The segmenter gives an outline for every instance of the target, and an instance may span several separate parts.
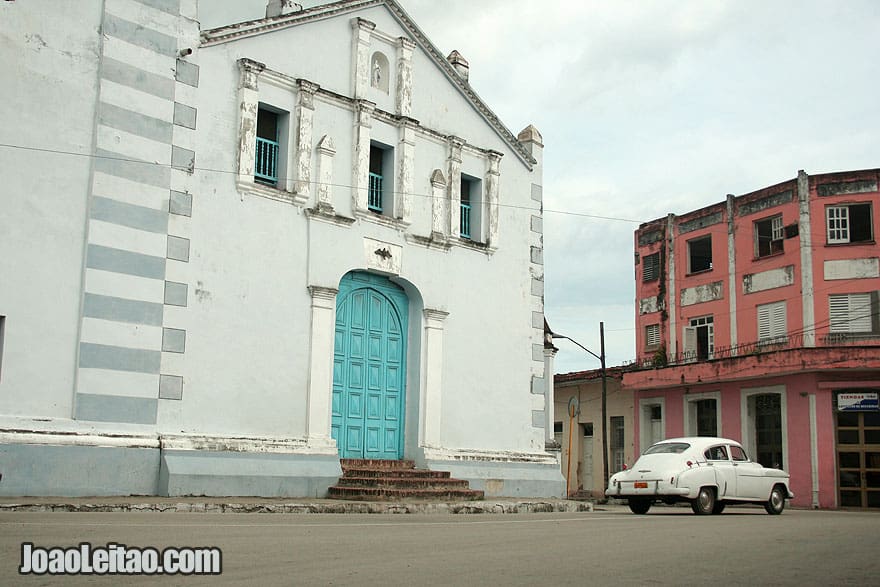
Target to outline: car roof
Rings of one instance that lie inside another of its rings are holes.
[[[678,438],[666,439],[654,444],[681,443],[689,443],[693,449],[702,450],[720,444],[728,444],[741,447],[742,446],[740,442],[730,439],[718,437],[682,437]]]

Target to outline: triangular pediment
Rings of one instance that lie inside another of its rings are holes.
[[[378,6],[384,6],[404,30],[410,38],[429,58],[472,107],[511,149],[530,170],[536,161],[530,153],[517,138],[478,95],[467,81],[431,42],[396,0],[343,0],[338,2],[307,8],[291,13],[278,16],[253,20],[202,31],[201,38],[203,47],[233,42],[247,38],[269,34],[314,22],[356,12]]]

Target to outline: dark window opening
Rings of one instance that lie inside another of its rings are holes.
[[[460,237],[471,239],[472,221],[472,207],[471,196],[472,182],[462,175],[460,186]]]
[[[588,422],[590,423],[586,423],[582,424],[584,437],[592,437],[594,434],[594,427],[592,422]]]
[[[834,206],[826,207],[826,218],[827,240],[828,244],[837,244],[873,241],[871,203]]]
[[[688,240],[689,273],[694,273],[707,270],[712,269],[712,258],[711,235],[689,241]]]
[[[713,399],[705,399],[694,402],[696,414],[696,430],[697,436],[717,436],[717,400]]]
[[[762,257],[782,252],[784,248],[785,229],[782,223],[782,215],[759,221],[755,223],[756,257]]]

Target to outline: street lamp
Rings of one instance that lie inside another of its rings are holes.
[[[606,400],[607,396],[606,379],[606,363],[604,337],[604,323],[600,321],[600,354],[598,355],[575,340],[567,336],[551,332],[551,337],[556,338],[565,339],[573,343],[600,361],[601,369],[602,393],[601,392],[602,447],[603,481],[604,479],[603,490],[607,488],[609,475],[607,453],[608,455],[607,440],[607,405]]]

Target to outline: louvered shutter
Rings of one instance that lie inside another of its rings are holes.
[[[871,298],[870,293],[860,293],[856,294],[833,294],[829,296],[830,332],[835,333],[859,333],[872,331],[872,321]]]

